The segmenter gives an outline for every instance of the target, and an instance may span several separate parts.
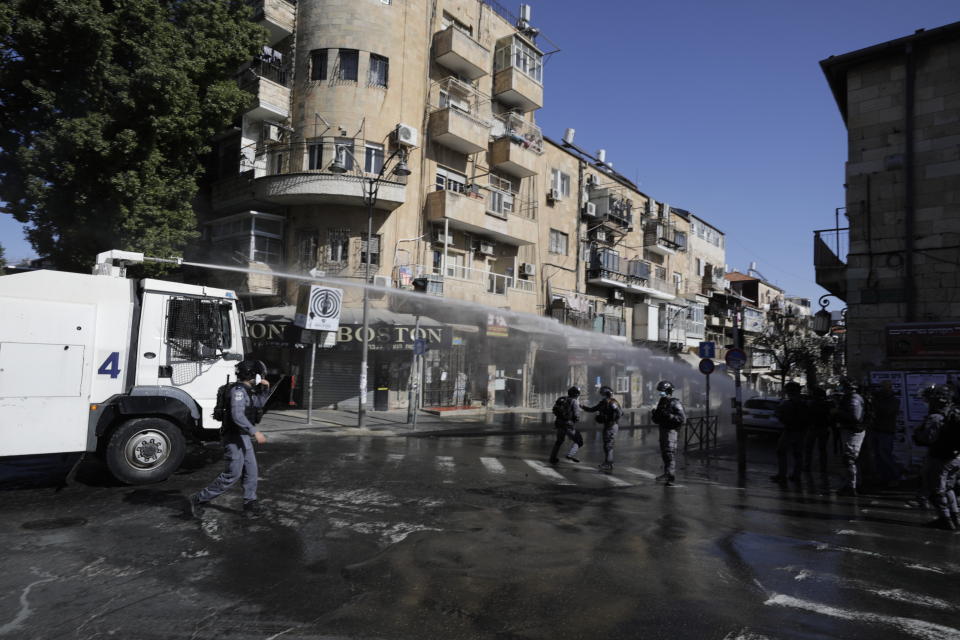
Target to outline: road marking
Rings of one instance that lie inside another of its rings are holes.
[[[437,469],[443,473],[453,473],[455,469],[454,458],[450,456],[435,456]],[[449,479],[444,479],[442,482],[446,484],[450,484],[454,481]]]
[[[781,594],[774,594],[763,603],[767,605],[775,605],[809,611],[836,618],[891,626],[903,632],[925,640],[934,640],[953,637],[960,637],[960,629],[953,628],[916,619],[885,615],[830,606]]]
[[[569,485],[575,484],[567,480],[558,472],[539,461],[524,459],[524,462],[530,466],[539,474],[556,481],[558,484]]]
[[[506,471],[503,465],[496,458],[482,457],[480,459],[485,468],[490,472],[496,474],[505,474]]]
[[[398,464],[402,462],[405,458],[405,454],[388,454],[388,461],[394,464]]]
[[[622,467],[626,471],[634,474],[648,479],[655,480],[657,475],[651,472],[636,468],[632,467]]]
[[[817,582],[834,584],[844,588],[852,588],[859,589],[886,599],[947,611],[954,611],[958,608],[948,601],[925,595],[911,592],[898,588],[887,588],[875,583],[859,580],[843,578],[829,573],[820,573],[797,566],[792,565],[778,568],[779,570],[797,574],[793,579],[797,581],[809,580]]]
[[[615,486],[625,487],[634,486],[628,482],[609,474],[603,473],[601,474],[606,481]]]

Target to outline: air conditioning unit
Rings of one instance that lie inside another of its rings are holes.
[[[597,217],[597,208],[595,203],[591,202],[585,202],[583,209],[583,215],[590,217]]]
[[[617,301],[624,301],[624,292],[618,289],[614,289],[611,293],[611,299]]]
[[[412,126],[401,123],[396,126],[394,133],[394,139],[397,144],[410,147],[416,147],[418,143],[418,130]]]
[[[594,231],[593,238],[594,240],[602,242],[608,242],[609,240],[608,232],[604,229],[598,229]]]
[[[561,194],[560,190],[555,188],[551,188],[547,194],[547,198],[549,202],[558,202],[561,198]]]
[[[389,275],[374,275],[371,279],[371,284],[376,288],[388,288],[392,287],[392,281]],[[369,299],[374,300],[381,300],[386,294],[385,292],[377,289],[370,289],[368,292]]]
[[[593,174],[587,174],[585,179],[587,187],[596,187],[599,183],[597,176]]]
[[[445,243],[449,245],[454,244],[454,239],[452,234],[445,234],[442,228],[434,228],[432,236],[432,241],[435,243],[443,244]]]
[[[279,126],[274,124],[264,124],[263,129],[263,140],[269,142],[281,142],[282,130]]]
[[[490,256],[494,255],[495,246],[493,242],[479,240],[474,242],[474,251],[481,254]]]
[[[536,270],[535,264],[529,263],[521,263],[520,268],[520,275],[530,277],[535,276]]]

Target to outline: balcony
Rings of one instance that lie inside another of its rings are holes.
[[[290,80],[289,75],[284,67],[258,58],[248,68],[241,72],[238,78],[238,85],[243,89],[251,93],[253,98],[245,113],[246,117],[253,120],[282,120],[289,117],[290,90]]]
[[[427,194],[426,205],[427,221],[432,222],[441,222],[447,219],[452,228],[489,238],[502,243],[516,246],[536,243],[538,239],[538,228],[535,218],[509,213],[488,212],[490,200],[479,190],[472,193],[463,193],[453,190],[437,190]]]
[[[487,74],[490,64],[490,51],[466,33],[452,26],[433,34],[433,50],[434,60],[439,64],[470,80],[474,80]]]
[[[594,317],[587,311],[580,311],[563,306],[561,307],[551,307],[549,313],[550,316],[565,325],[584,330],[593,330],[594,326]]]
[[[519,34],[499,39],[494,59],[495,74],[493,84],[493,94],[496,99],[505,104],[526,113],[540,108],[543,104],[542,74],[543,70],[543,53]]]
[[[495,168],[520,178],[530,177],[539,173],[539,157],[543,151],[543,137],[540,128],[513,113],[494,117],[491,135],[496,139],[490,144],[489,163]]]
[[[633,221],[633,204],[632,200],[611,189],[593,189],[590,193],[590,202],[595,205],[596,216],[601,220],[604,227],[617,232],[627,232],[632,229]]]
[[[254,11],[254,19],[268,31],[268,43],[272,45],[277,43],[293,33],[295,23],[296,5],[286,0],[252,0],[250,3]]]
[[[615,288],[638,294],[646,295],[659,300],[672,300],[676,298],[670,285],[664,281],[651,276],[651,266],[648,262],[641,260],[636,260],[625,262],[626,272],[621,271],[620,260],[598,259],[596,253],[586,271],[586,282],[593,285],[611,288]]]
[[[686,234],[676,230],[674,224],[665,222],[661,218],[647,221],[644,228],[644,248],[665,256],[673,255],[680,251],[686,251]]]
[[[329,171],[329,166],[333,156],[333,144],[270,144],[244,154],[241,160],[241,175],[228,178],[214,183],[212,193],[212,206],[216,212],[258,202],[282,205],[323,204],[338,204],[352,206],[367,206],[363,191],[376,174],[351,169],[352,173],[340,174]],[[406,201],[406,178],[390,174],[379,180],[375,209],[392,211]]]
[[[624,319],[618,316],[608,315],[599,315],[594,318],[594,331],[613,337],[621,337],[625,339],[626,335],[626,323]]]
[[[438,107],[430,114],[428,126],[429,135],[433,141],[459,152],[467,154],[477,153],[488,148],[491,126],[490,118],[486,117],[484,111],[489,112],[489,100],[472,87],[454,78],[448,78],[436,85],[434,91],[437,95],[431,102]]]
[[[507,307],[515,311],[531,313],[536,312],[537,300],[535,280],[520,279],[507,274],[499,273],[453,264],[447,264],[446,273],[441,275],[442,269],[412,264],[395,267],[395,280],[399,288],[406,288],[413,278],[430,275],[443,278],[443,295],[448,298],[478,302],[496,308]],[[451,306],[449,321],[463,322],[463,311]],[[435,304],[429,314],[439,320],[438,313],[442,315],[444,308]]]
[[[815,277],[816,283],[842,300],[846,301],[847,291],[846,266],[845,261],[849,239],[849,228],[836,228],[832,229],[814,231],[814,255]]]

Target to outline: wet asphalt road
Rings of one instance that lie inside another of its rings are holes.
[[[655,433],[621,431],[614,475],[596,473],[601,454],[596,432],[590,433],[582,464],[544,465],[553,435],[405,438],[325,437],[297,430],[269,434],[270,442],[260,449],[262,518],[252,522],[241,517],[238,488],[222,498],[198,522],[182,516],[187,496],[207,483],[220,469],[215,447],[191,457],[186,468],[163,484],[135,488],[110,485],[89,463],[66,489],[32,488],[0,491],[0,638],[284,638],[499,638],[790,639],[959,638],[960,630],[960,535],[918,527],[932,516],[906,506],[907,492],[855,499],[831,497],[818,477],[784,491],[766,481],[773,466],[753,464],[746,487],[738,487],[728,450],[716,458],[682,457],[677,488],[658,486],[650,477],[660,472]],[[771,442],[751,442],[751,457],[769,460]]]

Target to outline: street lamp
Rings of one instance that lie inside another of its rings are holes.
[[[376,177],[363,177],[363,200],[368,208],[368,221],[367,244],[365,263],[365,282],[362,299],[362,351],[359,381],[358,412],[358,428],[363,429],[366,424],[366,406],[369,339],[369,296],[370,272],[373,242],[373,225],[374,209],[377,201],[379,184],[384,177],[386,169],[392,160],[398,159],[391,173],[397,176],[404,177],[410,175],[411,171],[407,165],[407,148],[400,146],[382,164]],[[359,164],[346,145],[335,145],[335,158],[328,169],[333,173],[341,174],[348,173],[347,155],[353,160],[354,168]]]
[[[831,313],[826,309],[829,305],[828,297],[836,297],[829,294],[825,294],[819,298],[818,303],[822,308],[814,314],[812,325],[812,329],[818,336],[823,337],[830,331],[832,324]]]

